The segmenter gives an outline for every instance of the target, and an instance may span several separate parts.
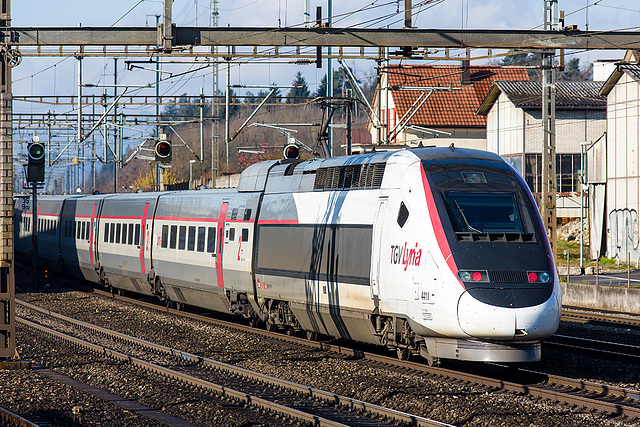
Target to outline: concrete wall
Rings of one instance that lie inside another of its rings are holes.
[[[562,304],[568,306],[572,306],[603,310],[640,314],[640,289],[636,288],[629,288],[622,286],[591,285],[587,284],[569,283],[561,283],[562,299]]]

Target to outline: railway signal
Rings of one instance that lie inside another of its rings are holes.
[[[289,144],[284,148],[283,153],[285,158],[288,159],[298,159],[300,156],[300,149],[297,145],[293,144]]]
[[[156,142],[155,147],[155,161],[160,162],[170,162],[172,158],[172,146],[170,141],[168,141],[161,136],[160,140]]]
[[[44,144],[37,142],[28,143],[28,155],[27,178],[27,182],[40,182],[44,181],[45,161],[45,153]]]

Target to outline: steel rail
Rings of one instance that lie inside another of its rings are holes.
[[[266,383],[308,396],[357,410],[396,420],[402,423],[418,426],[435,427],[444,427],[450,425],[355,399],[277,378],[172,348],[154,343],[84,322],[34,305],[17,299],[16,303],[30,309],[53,317],[100,333],[124,342],[152,349],[157,352],[181,358],[187,361],[242,377]],[[134,365],[143,363],[139,366],[171,377],[175,371],[146,362],[131,356],[124,355],[104,347],[89,343],[91,349],[100,353],[109,355],[113,352],[119,360],[131,360]],[[309,422],[320,423],[319,425],[345,425],[300,411],[294,410],[293,416]],[[279,412],[284,413],[283,408],[289,408],[257,397],[249,397],[242,402],[251,403],[260,402],[259,406]],[[175,377],[198,387],[207,382],[185,374],[177,373],[189,378],[189,381],[179,377]],[[229,393],[229,388],[216,385],[213,391]],[[247,394],[243,392],[234,392],[231,397],[239,399]],[[25,322],[34,323],[19,317],[18,321]],[[73,341],[83,343],[84,341],[72,337]],[[262,402],[269,402],[274,407],[268,406]]]
[[[598,313],[570,308],[563,308],[561,314],[561,320],[580,323],[584,323],[599,324],[609,326],[613,324],[622,325],[634,328],[640,328],[640,316],[636,316],[625,313],[608,312],[606,313]]]
[[[38,427],[38,425],[29,421],[26,419],[4,408],[0,407],[0,425],[8,427]]]
[[[152,303],[116,295],[94,288],[93,292],[137,305],[237,330],[306,347],[323,350],[369,362],[378,363],[397,368],[408,369],[447,379],[475,384],[498,390],[503,390],[518,394],[574,405],[578,405],[598,411],[640,419],[640,405],[636,405],[633,401],[640,401],[640,391],[553,375],[523,369],[519,371],[544,376],[545,384],[522,384],[450,369],[431,367],[426,364],[408,361],[401,361],[391,357],[363,351],[354,348],[323,342],[311,341],[303,338],[265,331],[248,326],[187,312],[159,306]],[[628,405],[615,400],[617,399],[631,400]],[[578,394],[590,394],[596,396],[590,397]]]
[[[637,362],[640,358],[640,347],[634,345],[610,342],[588,338],[555,334],[544,342],[544,346],[550,346],[588,353],[602,357],[625,359]]]

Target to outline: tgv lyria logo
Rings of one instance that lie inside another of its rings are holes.
[[[407,241],[402,245],[391,245],[391,263],[396,265],[400,264],[404,265],[404,271],[406,271],[409,266],[419,266],[421,261],[422,250],[418,248],[418,243],[416,242],[413,248],[408,247]]]

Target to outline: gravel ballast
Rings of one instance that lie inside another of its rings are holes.
[[[631,425],[602,415],[502,392],[492,392],[480,387],[449,383],[421,374],[396,372],[372,367],[317,351],[304,350],[251,335],[156,311],[152,311],[84,292],[53,289],[49,292],[19,294],[18,298],[69,316],[163,345],[176,348],[273,376],[409,413],[460,426],[574,426]],[[122,367],[104,367],[106,374],[92,374],[93,369],[102,372],[98,361],[78,361],[79,366],[64,366],[62,361],[55,361],[54,349],[43,347],[20,328],[18,347],[22,357],[113,392],[127,398],[135,399],[147,389],[153,394],[162,394],[162,385],[144,384],[144,379],[129,381],[116,374]],[[3,406],[27,418],[29,414],[18,403],[22,393],[49,387],[34,371],[0,371],[2,384],[11,384],[11,394],[2,393]],[[189,402],[189,390],[183,390],[185,405],[173,415],[189,413],[188,405],[194,406],[189,421],[203,425],[242,425],[221,418],[195,415],[218,410],[216,402]],[[58,408],[69,413],[79,399],[67,393],[42,392],[44,398],[30,406]],[[564,353],[553,354],[552,360],[545,351],[545,361],[532,368],[553,366],[557,374],[568,376],[570,364],[582,364]],[[600,371],[593,370],[589,361],[586,379],[604,382],[606,364],[600,363]],[[123,417],[113,421],[100,421],[105,425],[150,425]],[[636,389],[638,383],[618,384]],[[132,390],[118,384],[134,384]],[[153,400],[146,400],[150,406],[157,405]],[[244,425],[256,425],[247,419]],[[95,409],[96,420],[101,409]]]

